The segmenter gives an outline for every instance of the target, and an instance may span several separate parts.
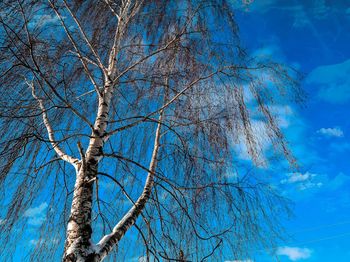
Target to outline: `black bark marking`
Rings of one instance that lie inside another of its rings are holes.
[[[99,147],[98,148],[98,153],[97,154],[98,156],[103,155],[103,147],[101,146]]]
[[[92,253],[87,256],[85,261],[88,262],[93,262],[97,261],[96,258],[96,257],[95,253]]]
[[[66,262],[76,262],[76,258],[75,254],[72,253],[66,256],[65,257],[63,261]]]
[[[84,234],[88,235],[89,237],[92,233],[92,229],[90,225],[87,225],[83,227],[83,230]]]
[[[89,166],[90,165],[94,165],[93,166],[97,164],[98,163],[94,158],[90,158],[88,161]]]

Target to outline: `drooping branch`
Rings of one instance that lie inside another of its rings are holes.
[[[63,0],[64,4],[66,8],[69,12],[76,24],[79,29],[80,32],[83,37],[84,40],[93,54],[98,63],[99,68],[105,73],[105,68],[99,55],[95,49],[92,45],[85,31],[82,26],[77,17],[69,6],[66,0]],[[83,59],[85,59],[84,56]]]
[[[120,127],[109,132],[104,135],[104,139],[107,140],[111,136],[116,133],[138,125],[138,124],[146,121],[153,115],[158,113],[159,112],[163,112],[163,110],[172,104],[188,91],[190,89],[200,82],[204,80],[208,79],[219,73],[223,69],[219,69],[207,75],[201,77],[193,81],[185,87],[179,92],[170,99],[164,105],[157,109],[151,112],[142,118],[127,125]]]
[[[79,59],[81,62],[86,73],[94,87],[97,94],[101,95],[98,85],[95,80],[91,72],[90,71],[86,62],[83,58],[83,56],[80,50],[79,49],[77,44],[66,25],[62,17],[57,8],[51,0],[48,0],[51,7],[55,13],[59,20],[61,24],[71,43],[78,54]]]

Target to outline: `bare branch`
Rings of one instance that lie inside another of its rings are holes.
[[[73,19],[78,27],[83,37],[83,38],[92,52],[98,63],[99,68],[105,73],[106,73],[106,69],[103,64],[100,57],[97,52],[93,47],[88,38],[78,19],[69,6],[66,0],[63,0],[65,6],[71,15]],[[81,56],[78,50],[76,49],[78,54]],[[73,41],[74,45],[75,47],[75,43]],[[84,57],[83,59],[85,59]]]
[[[86,73],[91,81],[94,87],[97,94],[101,95],[98,85],[95,80],[86,63],[84,59],[82,58],[84,57],[80,51],[73,37],[69,31],[61,15],[58,10],[54,4],[51,0],[48,0],[52,9],[53,9],[57,16],[60,21],[61,24],[69,39],[77,53]]]
[[[148,114],[143,118],[139,120],[129,124],[116,129],[109,132],[105,134],[104,139],[104,140],[108,140],[110,136],[111,136],[116,133],[127,129],[135,126],[145,121],[155,114],[162,111],[173,103],[188,90],[194,86],[198,83],[203,80],[208,79],[219,73],[221,69],[199,78],[193,81],[174,96],[166,103],[161,107]]]
[[[78,162],[79,164],[79,159],[72,157],[67,154],[61,149],[56,141],[54,131],[49,121],[47,114],[47,112],[44,106],[42,99],[38,98],[35,92],[34,82],[28,83],[30,82],[26,81],[27,85],[32,89],[32,95],[37,101],[42,112],[42,116],[44,124],[47,130],[48,136],[51,144],[53,148],[59,157],[63,160],[71,164],[75,167],[77,167]]]

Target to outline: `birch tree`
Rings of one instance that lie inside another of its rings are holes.
[[[275,218],[281,216],[283,201],[271,188],[239,164],[237,146],[242,144],[256,166],[262,163],[261,137],[269,141],[276,155],[282,156],[293,166],[294,159],[270,108],[274,101],[299,99],[298,83],[291,68],[269,61],[259,61],[247,55],[239,41],[238,30],[230,3],[223,0],[150,1],[132,0],[67,1],[63,0],[5,0],[0,3],[0,46],[1,120],[0,179],[2,190],[2,202],[1,223],[4,254],[11,254],[15,248],[11,241],[20,241],[19,225],[25,222],[25,211],[35,203],[48,202],[47,214],[40,230],[41,237],[31,255],[35,261],[54,260],[54,253],[62,254],[62,261],[101,261],[115,252],[118,262],[134,253],[122,249],[123,243],[137,247],[134,251],[147,260],[164,261],[191,261],[204,260],[212,256],[221,257],[224,244],[231,246],[230,251],[236,259],[248,254],[253,248],[269,246],[279,234]],[[258,132],[252,123],[256,118],[264,122],[264,128]],[[58,241],[47,241],[54,236]]]

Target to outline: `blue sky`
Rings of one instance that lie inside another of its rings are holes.
[[[293,172],[271,165],[264,167],[261,173],[272,170],[274,177],[274,185],[288,198],[294,201],[294,217],[284,224],[292,237],[269,252],[262,250],[257,251],[254,258],[242,258],[241,262],[294,261],[332,261],[343,262],[350,261],[350,168],[349,164],[350,148],[350,76],[350,33],[350,1],[296,0],[238,0],[246,3],[243,8],[241,3],[237,4],[237,18],[243,44],[256,56],[267,57],[295,67],[305,75],[302,85],[306,93],[306,101],[302,105],[281,103],[273,109],[297,159],[300,168],[299,172]],[[44,202],[27,210],[24,215],[33,229],[25,237],[27,242],[35,247],[35,228],[45,219],[43,215],[49,205]],[[240,262],[225,256],[222,260]],[[243,153],[240,160],[247,160]]]
[[[301,105],[281,105],[277,114],[285,134],[298,161],[300,172],[282,172],[274,166],[268,166],[270,170],[275,170],[276,185],[284,195],[294,201],[295,217],[285,224],[292,238],[281,245],[270,256],[264,251],[258,251],[255,258],[242,258],[242,261],[276,261],[276,257],[281,261],[334,261],[341,262],[350,261],[350,251],[348,247],[350,240],[350,168],[349,164],[350,146],[350,76],[350,35],[348,31],[350,27],[350,6],[348,1],[327,1],[319,0],[287,1],[269,0],[259,1],[250,0],[241,8],[237,16],[242,42],[256,55],[272,57],[273,59],[295,67],[305,75],[302,85],[306,93],[306,102]]]

